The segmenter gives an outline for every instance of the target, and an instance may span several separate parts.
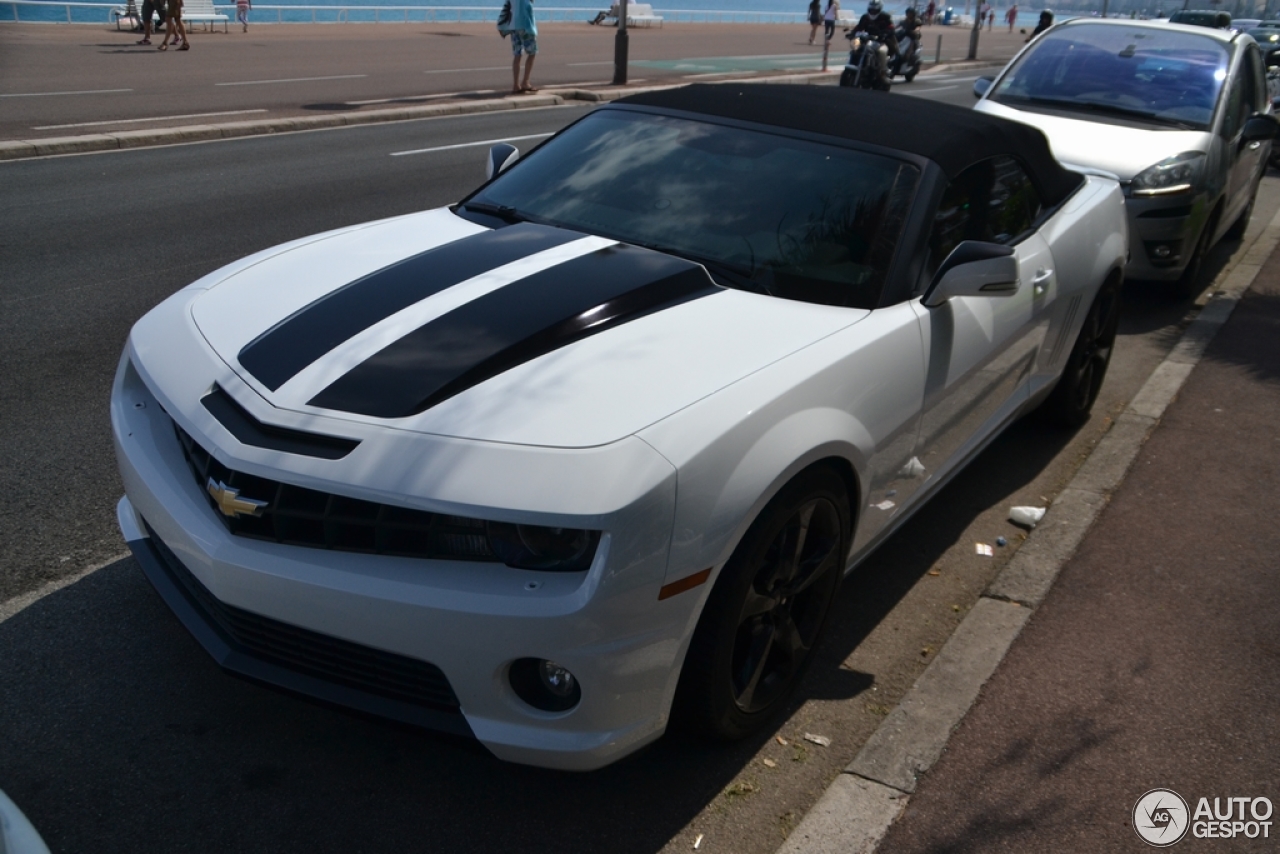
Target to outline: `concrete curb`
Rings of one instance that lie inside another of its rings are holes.
[[[781,846],[778,854],[871,854],[905,808],[920,775],[932,767],[980,691],[1052,585],[1135,460],[1139,450],[1245,292],[1280,242],[1279,212],[1225,277],[1183,336],[1101,440],[1005,569],[998,575],[921,676]]]

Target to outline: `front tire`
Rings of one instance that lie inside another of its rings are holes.
[[[830,467],[819,465],[803,471],[775,496],[756,519],[725,566],[707,602],[688,651],[678,687],[675,714],[689,729],[719,740],[736,740],[759,730],[788,703],[824,631],[848,553],[851,527],[849,502],[843,481]]]
[[[841,75],[839,82],[839,86],[849,88],[855,87],[856,85],[857,74],[853,70],[846,68]]]
[[[1042,413],[1049,420],[1067,428],[1078,428],[1087,422],[1105,376],[1113,350],[1119,321],[1122,280],[1119,275],[1114,275],[1105,282],[1092,304],[1058,383],[1043,404]]]
[[[1216,212],[1206,222],[1197,240],[1193,253],[1176,284],[1175,289],[1179,297],[1197,297],[1202,288],[1201,279],[1205,259],[1212,248],[1212,239],[1217,227],[1218,214]]]
[[[1261,179],[1261,176],[1255,184],[1249,201],[1246,207],[1224,235],[1226,239],[1234,241],[1242,240],[1248,227],[1255,204],[1257,194]]]

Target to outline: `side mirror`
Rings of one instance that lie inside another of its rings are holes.
[[[1019,283],[1017,260],[1011,247],[999,244],[976,241],[962,241],[943,261],[924,295],[922,302],[927,307],[936,307],[956,296],[980,296],[991,297],[1010,296],[1017,292]]]
[[[1280,123],[1272,115],[1256,114],[1245,121],[1242,133],[1242,141],[1248,143],[1275,139],[1280,132]]]
[[[491,147],[488,154],[488,160],[486,166],[486,180],[492,179],[496,175],[503,171],[518,159],[519,151],[515,146],[505,143],[500,143]]]
[[[994,81],[994,77],[988,76],[978,77],[973,84],[973,93],[975,98],[981,98],[989,91]]]

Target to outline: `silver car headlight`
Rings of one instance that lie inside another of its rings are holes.
[[[1172,194],[1189,190],[1196,184],[1205,159],[1205,153],[1196,151],[1188,151],[1165,159],[1141,171],[1132,179],[1130,187],[1133,196],[1148,196]]]

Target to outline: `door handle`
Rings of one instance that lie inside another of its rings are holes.
[[[1046,293],[1053,278],[1053,269],[1039,268],[1032,280],[1033,297],[1038,297],[1042,296]]]

